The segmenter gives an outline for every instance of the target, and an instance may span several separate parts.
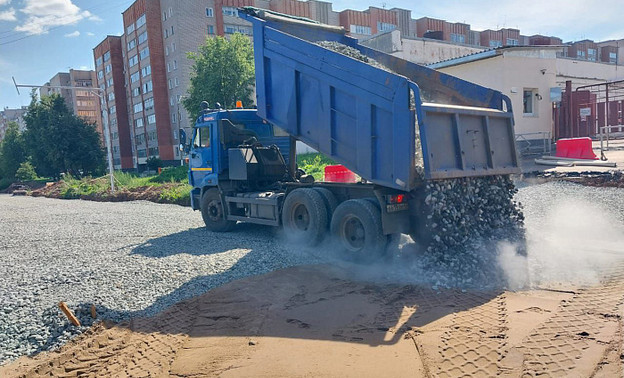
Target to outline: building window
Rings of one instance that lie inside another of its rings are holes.
[[[133,97],[139,96],[141,93],[141,87],[137,87],[132,89],[132,93]]]
[[[152,115],[148,115],[147,119],[147,123],[150,124],[155,124],[156,122],[156,115],[154,114],[150,114]]]
[[[209,17],[213,17],[213,8],[206,8],[206,16]]]
[[[140,103],[134,104],[133,111],[134,109],[134,113],[138,113],[143,111],[143,104],[141,101]]]
[[[138,43],[141,44],[147,41],[147,37],[148,35],[146,30],[145,32],[141,33],[138,37]]]
[[[173,69],[176,70],[177,68],[177,60],[174,60],[173,63]]]
[[[171,89],[173,88],[172,80],[170,78],[168,81],[168,88]]]
[[[523,115],[528,116],[536,116],[536,106],[535,102],[537,95],[537,89],[526,89],[526,87],[523,91]]]
[[[108,99],[109,101],[113,101],[115,98],[114,92],[110,92],[108,95]]]
[[[133,23],[129,25],[126,30],[126,34],[128,35],[132,33],[133,31],[134,33],[135,28],[135,24]]]
[[[111,114],[115,114],[116,112],[116,106],[111,106],[109,109],[109,113]]]
[[[389,31],[396,29],[396,25],[382,22],[377,22],[377,25],[378,33]]]
[[[136,47],[136,39],[132,39],[132,40],[128,42],[127,46],[127,50],[130,51],[132,49]]]
[[[106,65],[105,68],[105,73],[107,74],[111,72],[112,68],[110,64],[108,65]]]
[[[165,12],[163,12],[162,20],[165,21],[166,21],[168,17],[167,16],[166,10]]]
[[[146,111],[154,108],[154,100],[153,98],[149,98],[144,101],[144,108]]]
[[[151,156],[155,156],[159,155],[159,148],[157,147],[151,147],[153,148],[149,148],[149,155]]]
[[[166,46],[166,50],[165,51],[167,57],[169,54],[169,48],[170,47]]]
[[[132,83],[137,82],[140,78],[140,74],[138,71],[130,75],[131,81]]]
[[[167,29],[165,29],[164,33],[164,37],[167,38],[169,37],[169,30]]]
[[[101,65],[103,61],[102,57],[98,57],[96,60],[96,66],[100,66]]]
[[[149,51],[149,47],[147,47],[140,51],[140,59],[142,60],[148,57],[149,57],[150,52]]]
[[[174,113],[172,114],[171,115],[171,123],[174,123],[175,125],[176,121],[176,114]]]
[[[208,25],[207,28],[207,33],[210,35],[214,35],[214,26],[212,25]]]
[[[97,75],[98,79],[103,79],[104,75],[104,72],[101,70],[99,70]]]
[[[147,65],[147,66],[142,68],[141,71],[142,78],[143,77],[145,77],[151,74],[151,65]]]
[[[143,91],[144,93],[148,93],[152,91],[153,89],[152,81],[151,80],[143,84]]]
[[[617,61],[617,53],[613,52],[610,52],[609,55],[609,62],[612,63],[616,63]]]
[[[173,36],[174,34],[174,27],[172,24],[171,29],[170,35]]]
[[[137,156],[140,158],[145,158],[146,156],[146,150],[144,149],[139,149],[141,150],[137,150]],[[138,142],[137,145],[139,144]]]
[[[224,6],[223,8],[222,6],[222,11],[223,15],[228,16],[234,17],[238,17],[238,12],[237,8]]]
[[[175,79],[174,77],[174,82],[176,87],[179,86],[179,80],[177,76]]]
[[[138,64],[138,60],[139,62],[137,55],[132,55],[134,56],[130,57],[128,62],[129,66],[129,67],[133,67],[134,65]]]
[[[519,40],[517,39],[507,38],[506,41],[506,45],[509,46],[518,46],[519,44]]]
[[[461,34],[451,33],[450,36],[451,42],[464,44],[465,42],[465,35]]]
[[[113,79],[112,77],[108,79],[107,78],[107,83],[108,87],[112,87],[113,85]]]
[[[577,53],[577,57],[580,58],[585,58],[585,51],[578,50]]]
[[[137,29],[144,25],[146,22],[146,15],[144,14],[137,19],[136,23],[136,27]]]
[[[350,32],[356,34],[367,35],[371,35],[372,33],[371,28],[367,26],[360,25],[356,25],[352,24],[351,26],[350,24]]]
[[[587,52],[588,56],[588,60],[592,61],[596,61],[596,57],[597,51],[596,49],[588,48]]]
[[[489,47],[492,48],[502,47],[502,41],[498,40],[490,40],[489,43]]]
[[[224,28],[224,32],[227,34],[231,34],[238,33],[246,35],[252,35],[252,31],[251,27],[234,25],[225,25]]]
[[[139,119],[135,119],[135,127],[139,128],[144,126],[144,119],[142,118],[137,118]]]
[[[107,51],[103,56],[103,61],[106,62],[110,60],[110,51]]]
[[[170,51],[175,52],[176,50],[176,46],[175,42],[173,43],[172,44],[172,50]]]

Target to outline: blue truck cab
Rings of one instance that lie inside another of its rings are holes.
[[[229,148],[235,148],[251,138],[255,138],[254,142],[267,146],[277,146],[286,164],[290,163],[290,137],[280,129],[257,116],[255,109],[235,109],[231,110],[215,109],[204,109],[196,120],[191,137],[189,153],[189,184],[193,187],[191,195],[191,205],[194,210],[201,210],[201,194],[211,188],[217,188],[220,180],[225,183],[230,180],[229,157]]]

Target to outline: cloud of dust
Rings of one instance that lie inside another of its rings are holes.
[[[533,287],[548,287],[588,285],[598,283],[608,272],[609,268],[624,261],[624,227],[609,211],[596,204],[580,201],[576,199],[559,200],[551,209],[542,209],[546,212],[541,216],[527,217],[526,224],[527,236],[527,257],[519,256],[514,246],[507,243],[501,243],[498,247],[499,252],[498,261],[504,273],[510,288]]]

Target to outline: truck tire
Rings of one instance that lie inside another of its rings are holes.
[[[282,210],[282,222],[286,237],[292,242],[301,243],[305,245],[312,246],[316,245],[321,242],[326,233],[328,222],[328,217],[326,207],[322,197],[318,192],[310,188],[300,188],[294,190],[286,196]]]
[[[335,196],[331,191],[326,188],[317,187],[312,188],[319,193],[322,197],[327,211],[327,216],[330,221],[332,216],[338,205],[338,201]],[[330,222],[328,221],[328,226]]]
[[[355,199],[346,201],[339,205],[333,215],[330,228],[332,236],[336,242],[341,254],[346,258],[353,261],[365,263],[373,262],[381,257],[385,251],[386,246],[388,242],[388,237],[384,235],[382,229],[381,214],[379,210],[372,202],[365,199]]]
[[[201,204],[201,214],[207,229],[214,232],[229,232],[237,222],[226,220],[223,205],[219,191],[216,187],[208,190],[202,195]]]

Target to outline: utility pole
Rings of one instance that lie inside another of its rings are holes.
[[[35,85],[17,84],[14,77],[12,77],[14,85],[15,85],[18,95],[20,95],[19,88],[46,88],[55,89],[78,90],[87,90],[95,95],[99,98],[101,104],[104,97],[105,92],[103,89],[96,87],[85,87],[63,86],[41,85]],[[108,110],[102,112],[105,141],[107,146],[107,155],[109,174],[110,177],[111,193],[115,193],[114,174],[112,151],[112,146],[110,136],[108,121]]]
[[[178,133],[178,144],[181,144],[182,142],[180,139],[181,134],[180,129],[181,131],[181,123],[180,104],[181,100],[187,96],[182,95],[178,95],[177,98],[177,113]],[[179,151],[180,155],[180,166],[184,166],[183,157],[183,151],[181,150]]]

